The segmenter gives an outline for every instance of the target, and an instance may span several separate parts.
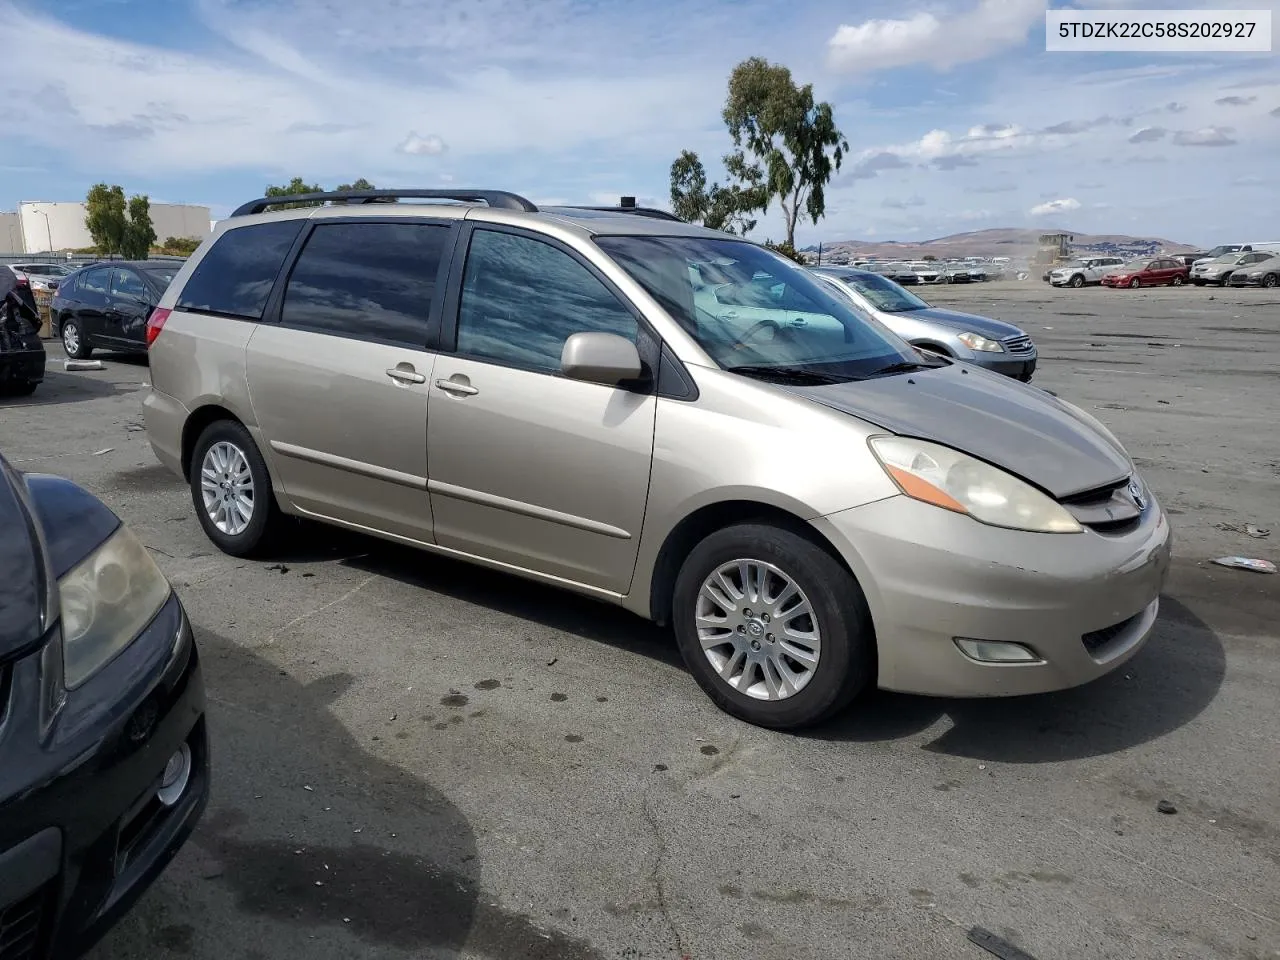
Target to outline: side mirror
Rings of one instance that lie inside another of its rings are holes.
[[[642,365],[636,345],[620,335],[600,332],[579,332],[569,336],[565,342],[562,350],[561,371],[566,378],[616,387],[621,381],[638,379],[641,375]]]

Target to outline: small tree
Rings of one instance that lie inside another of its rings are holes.
[[[713,184],[708,187],[704,165],[696,153],[686,150],[672,164],[670,171],[670,195],[673,211],[681,219],[733,234],[744,236],[758,224],[751,214],[763,206],[765,198],[761,184],[749,180],[743,183],[723,185]]]
[[[728,95],[722,116],[737,149],[726,161],[726,168],[739,179],[761,184],[768,203],[776,199],[783,209],[786,231],[786,244],[794,249],[795,228],[803,211],[815,223],[825,215],[825,188],[849,149],[849,143],[835,124],[830,103],[814,103],[812,85],[796,86],[789,69],[755,56],[739,64],[730,75]]]
[[[146,259],[152,246],[157,238],[149,212],[149,198],[144,195],[136,195],[130,198],[128,206],[128,218],[120,251],[126,259],[139,260]]]
[[[368,190],[377,189],[374,185],[364,178],[359,178],[354,183],[348,184],[342,184],[335,188],[338,191],[361,190]]]
[[[158,251],[167,255],[190,256],[198,247],[201,241],[197,239],[186,237],[166,237]]]
[[[121,187],[100,183],[93,186],[86,195],[85,207],[86,211],[85,226],[91,237],[95,248],[108,256],[120,251],[124,244],[127,225],[125,193]]]
[[[803,254],[797,250],[793,245],[785,241],[779,243],[775,243],[770,240],[766,240],[765,245],[768,249],[772,250],[802,265],[807,265],[807,261]]]
[[[308,184],[300,177],[295,177],[285,186],[268,185],[263,196],[270,197],[279,197],[324,192],[324,188],[317,184]],[[320,201],[304,202],[281,204],[279,208],[292,208],[323,205]]]

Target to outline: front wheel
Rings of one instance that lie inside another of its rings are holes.
[[[1084,277],[1078,274],[1071,278],[1070,285],[1074,288],[1080,288],[1084,286],[1085,282]]]
[[[64,349],[68,357],[75,359],[88,359],[94,350],[86,341],[77,321],[64,318],[61,325],[61,338]]]
[[[279,510],[274,500],[269,473],[259,450],[244,426],[232,420],[220,420],[205,428],[195,444],[189,472],[189,484],[197,516],[207,536],[224,552],[237,557],[247,557],[259,554],[268,547],[280,522]]]
[[[698,684],[719,707],[746,722],[775,729],[798,729],[835,715],[874,679],[874,632],[865,599],[855,579],[832,555],[810,540],[790,530],[765,524],[740,524],[712,533],[691,552],[678,575],[673,602],[673,621],[682,656]]]
[[[1262,278],[1261,285],[1262,287],[1273,288],[1280,284],[1280,275],[1273,273],[1269,273]]]
[[[1139,278],[1135,277],[1129,281],[1128,287],[1135,289],[1141,287],[1141,282]]]

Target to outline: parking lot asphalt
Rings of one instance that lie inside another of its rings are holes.
[[[953,701],[876,693],[833,724],[797,737],[752,728],[717,711],[685,673],[669,634],[608,606],[371,540],[308,526],[284,555],[259,563],[222,556],[200,532],[185,485],[156,464],[140,424],[146,361],[105,355],[105,371],[66,373],[51,343],[49,379],[31,399],[0,401],[0,448],[20,469],[68,475],[105,499],[147,542],[187,603],[204,656],[216,783],[209,813],[192,841],[138,907],[94,952],[93,960],[407,958],[971,958],[989,956],[965,938],[979,924],[1038,958],[1280,958],[1280,577],[1222,569],[1206,561],[1230,553],[1280,560],[1280,296],[1265,290],[1056,290],[1033,280],[918,290],[928,300],[1020,323],[1041,346],[1036,382],[1087,408],[1120,435],[1172,517],[1176,560],[1155,638],[1121,671],[1076,691],[1017,700]],[[1248,536],[1246,523],[1275,531],[1265,540]]]

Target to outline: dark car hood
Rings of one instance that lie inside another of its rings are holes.
[[[41,615],[44,597],[43,557],[39,542],[32,529],[34,519],[20,496],[17,485],[21,483],[4,463],[0,460],[0,661],[39,640],[42,634]]]
[[[900,315],[942,324],[962,332],[974,332],[990,338],[997,339],[1023,335],[1024,331],[1012,324],[1002,321],[938,307],[906,311]]]
[[[1119,482],[1133,471],[1126,453],[1048,392],[971,366],[955,363],[945,367],[835,385],[791,387],[787,389],[830,407],[852,415],[894,433],[947,445],[1000,467],[1061,498]]]

